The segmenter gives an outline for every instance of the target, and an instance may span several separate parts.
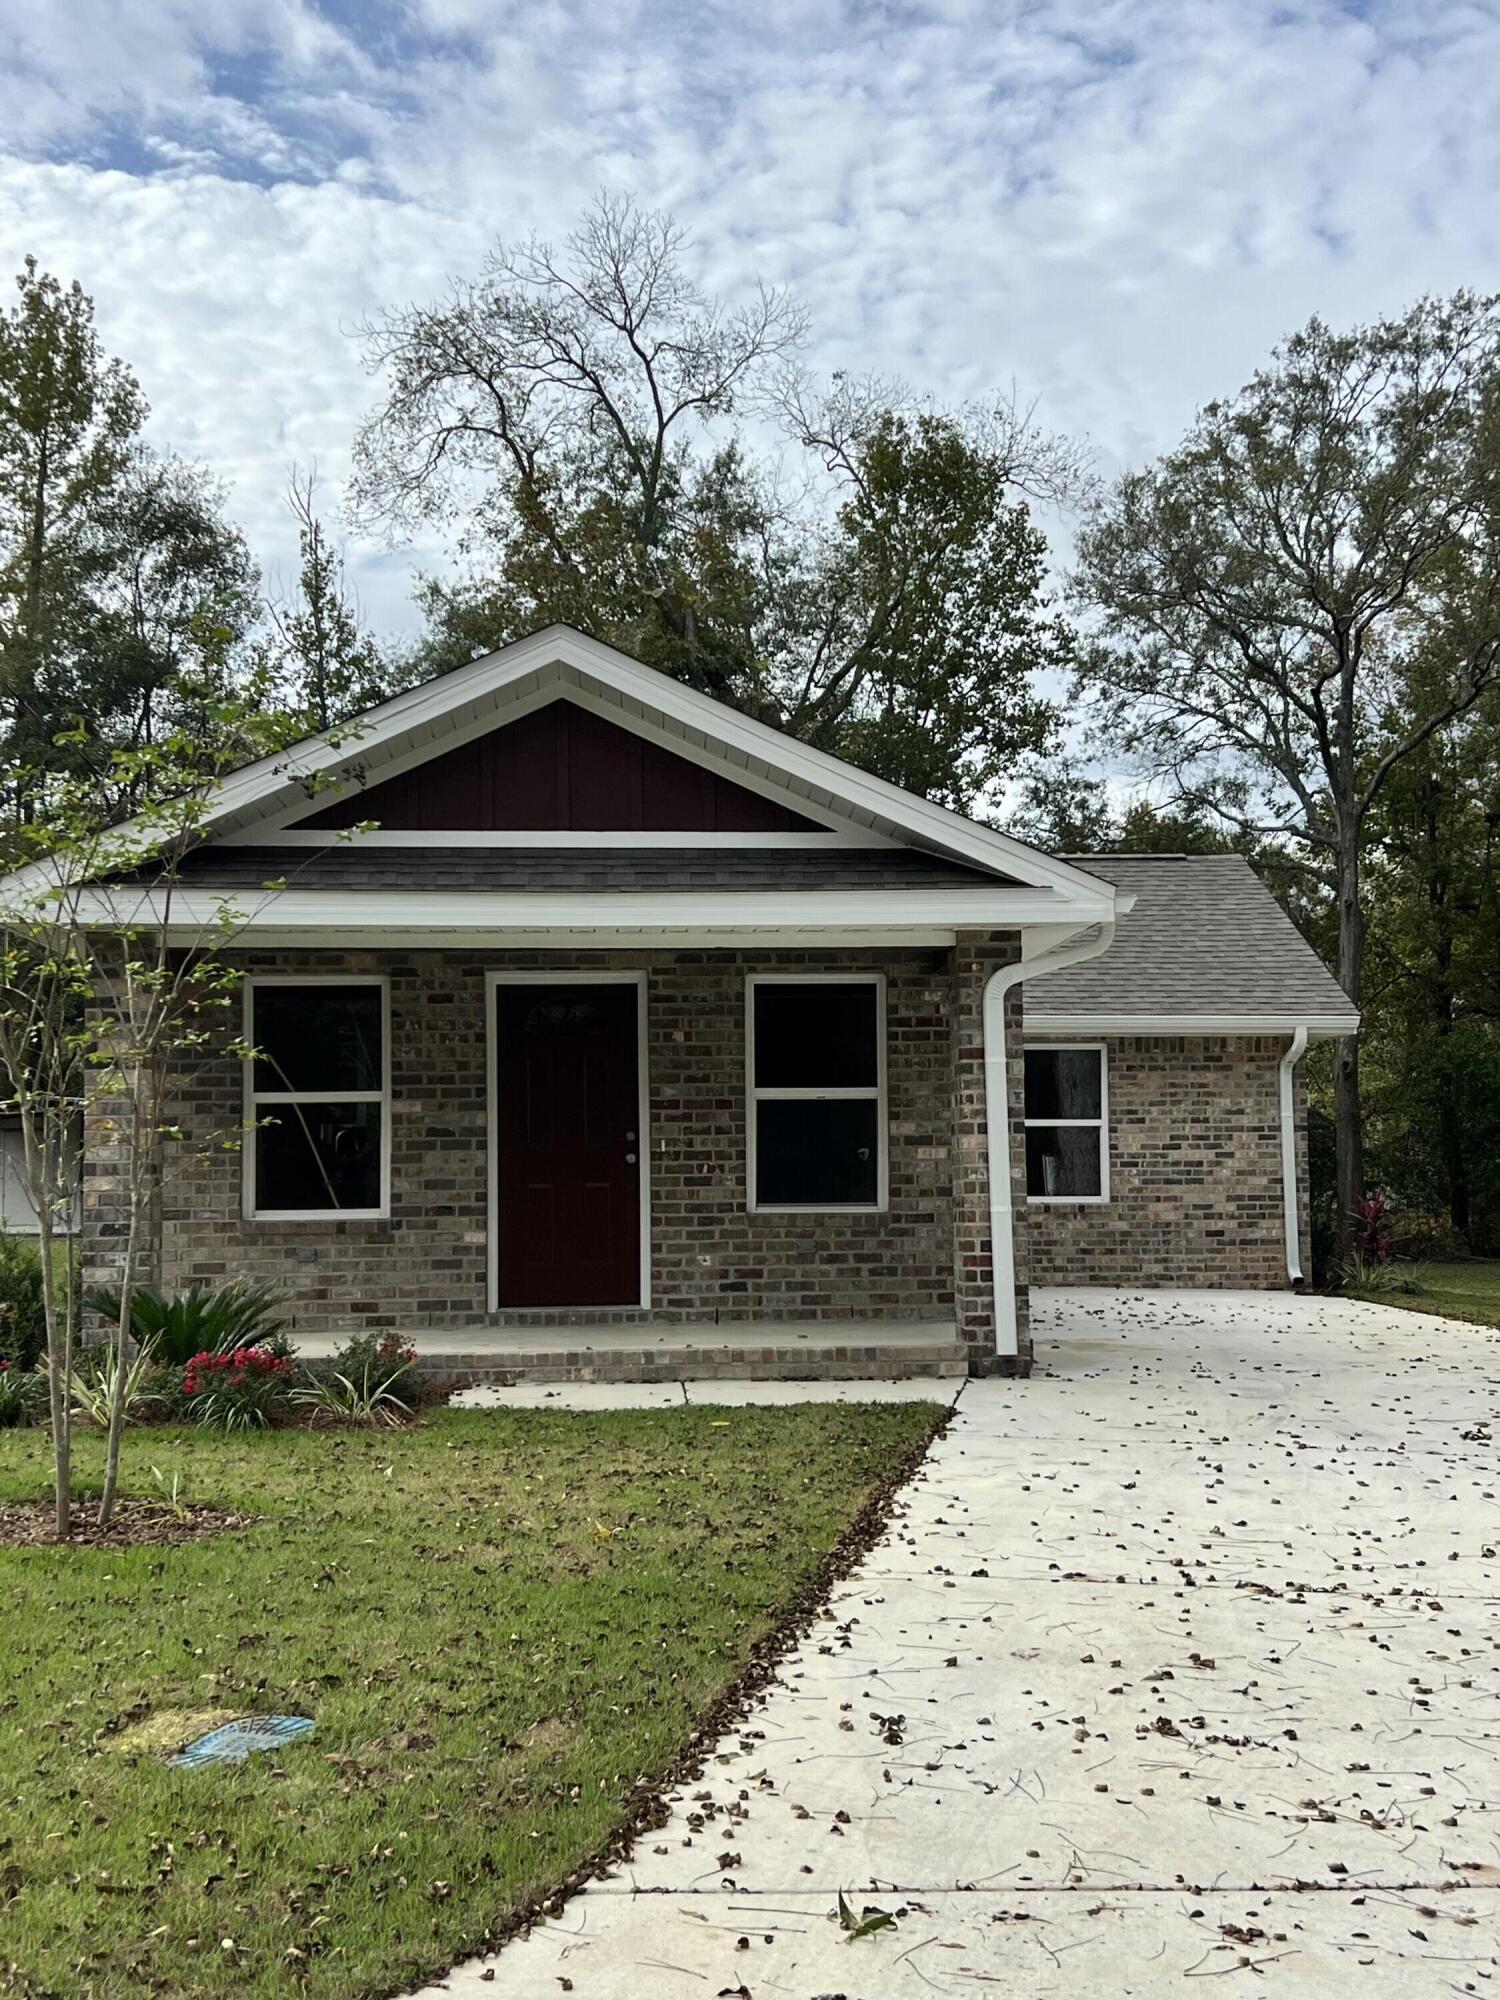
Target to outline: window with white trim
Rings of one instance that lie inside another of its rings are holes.
[[[756,1210],[854,1211],[883,1209],[887,1199],[885,999],[880,975],[786,977],[751,975],[747,987],[747,1026],[749,1206]]]
[[[1031,1201],[1105,1202],[1109,1191],[1106,1051],[1103,1045],[1028,1045],[1024,1051],[1025,1085],[1025,1136],[1027,1192]]]
[[[384,979],[253,978],[245,983],[245,1038],[253,1052],[246,1060],[245,1214],[251,1219],[281,1220],[381,1217],[389,1210],[389,1033],[387,988]]]

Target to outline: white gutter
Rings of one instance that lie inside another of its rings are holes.
[[[1308,1044],[1308,1027],[1304,1024],[1296,1027],[1279,1067],[1281,1144],[1286,1259],[1289,1281],[1295,1285],[1304,1282],[1300,1254],[1299,1202],[1294,1083],[1294,1070]]]
[[[1010,990],[1031,976],[1053,972],[1097,957],[1109,949],[1115,934],[1115,918],[1112,914],[1100,922],[1097,933],[998,969],[985,984],[982,1005],[991,1254],[997,1357],[1010,1360],[1019,1356],[1019,1332],[1016,1306],[1014,1212],[1011,1165],[1005,1009]]]
[[[1313,1015],[1303,1012],[1274,1015],[1173,1013],[1169,1014],[1109,1014],[1080,1012],[1049,1012],[1043,1007],[1028,1015],[1028,1032],[1080,1035],[1157,1036],[1286,1036],[1305,1025],[1310,1040],[1337,1038],[1358,1032],[1358,1013]]]

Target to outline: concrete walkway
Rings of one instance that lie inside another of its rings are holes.
[[[515,2000],[719,2000],[930,2000],[931,1995],[1181,1996],[1196,1977],[1298,1997],[1500,1994],[1500,1535],[1500,1335],[1390,1309],[1259,1295],[1054,1293],[1039,1301],[1042,1369],[1030,1383],[974,1382],[960,1390],[955,1424],[910,1489],[885,1542],[843,1588],[771,1693],[623,1869],[494,1959],[463,1967],[430,1993]],[[830,1917],[841,1890],[856,1915],[876,1907],[895,1924],[850,1940]],[[713,1400],[806,1400],[814,1387],[722,1383]]]

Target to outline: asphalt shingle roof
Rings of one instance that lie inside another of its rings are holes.
[[[1024,991],[1027,1015],[1096,1017],[1263,1016],[1279,1022],[1346,1017],[1353,1026],[1354,1011],[1334,978],[1241,856],[1136,856],[1068,856],[1074,864],[1134,895],[1134,907],[1118,919],[1114,943],[1103,956],[1027,982]]]
[[[213,892],[252,891],[273,878],[299,890],[383,890],[539,893],[604,891],[628,893],[807,890],[993,890],[1007,879],[915,848],[823,849],[394,847],[360,845],[357,841],[324,848],[210,846],[186,858],[183,881]]]

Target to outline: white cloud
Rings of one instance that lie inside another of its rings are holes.
[[[347,329],[379,304],[435,293],[448,270],[472,268],[493,233],[562,232],[599,180],[633,188],[692,224],[708,282],[733,291],[756,272],[799,289],[814,311],[819,362],[881,369],[955,400],[1018,383],[1055,426],[1091,436],[1112,465],[1169,444],[1202,399],[1240,383],[1277,337],[1315,311],[1342,322],[1396,308],[1422,290],[1495,283],[1500,253],[1500,23],[1492,9],[1458,0],[1344,6],[1301,0],[1094,0],[743,6],[429,0],[405,8],[356,0],[137,0],[124,35],[113,0],[15,0],[0,29],[0,264],[28,252],[95,292],[106,337],[141,373],[162,438],[207,460],[232,482],[238,514],[267,561],[287,559],[278,498],[289,459],[318,459],[330,488],[344,476],[350,435],[371,394]],[[356,568],[369,607],[384,624],[402,622],[409,562],[360,548]]]

